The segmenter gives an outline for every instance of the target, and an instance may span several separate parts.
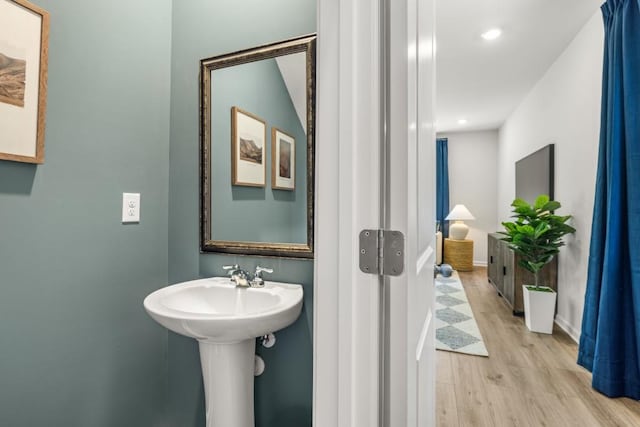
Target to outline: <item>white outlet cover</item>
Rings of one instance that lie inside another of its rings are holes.
[[[140,193],[123,193],[122,206],[122,223],[140,223]]]

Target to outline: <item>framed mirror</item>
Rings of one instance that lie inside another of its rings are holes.
[[[200,147],[200,205],[201,251],[253,255],[305,258],[313,258],[315,107],[315,34],[200,60]]]

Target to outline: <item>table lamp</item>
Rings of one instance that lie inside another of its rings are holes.
[[[445,219],[446,220],[455,221],[455,223],[450,225],[449,232],[449,238],[455,240],[464,240],[468,233],[469,229],[467,225],[462,221],[467,220],[475,220],[475,218],[463,204],[457,204],[451,211]]]

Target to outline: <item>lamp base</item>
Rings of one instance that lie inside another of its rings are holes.
[[[453,240],[465,240],[469,230],[469,227],[461,221],[456,221],[455,223],[450,225],[449,232],[449,238]]]

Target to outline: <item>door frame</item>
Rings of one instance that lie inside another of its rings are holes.
[[[381,116],[380,105],[380,14],[378,2],[367,0],[318,0],[316,180],[316,256],[314,268],[314,344],[313,425],[317,427],[378,427],[380,420],[380,398],[379,367],[381,343],[379,335],[381,292],[379,276],[361,273],[358,268],[358,235],[362,229],[376,229],[380,227],[381,186],[380,167]],[[416,7],[416,0],[402,0],[402,6],[392,5],[402,13]],[[395,367],[404,373],[415,355],[407,354],[405,360]],[[413,251],[413,268],[426,256],[419,251]],[[434,133],[432,128],[426,129],[419,122],[417,134]],[[428,404],[426,418],[435,419],[435,409]],[[407,218],[394,228],[408,232]],[[406,200],[406,195],[397,194],[391,201]],[[413,37],[409,33],[399,41],[406,43]],[[397,400],[387,410],[398,411]],[[422,50],[414,45],[417,58],[422,56]],[[406,408],[411,414],[417,414],[418,408]],[[404,275],[415,279],[415,271]],[[416,128],[408,132],[415,138]],[[397,316],[399,306],[390,315]],[[409,415],[407,421],[414,420],[415,415]],[[400,283],[405,279],[389,281]],[[418,39],[415,44],[426,42]]]
[[[380,296],[378,276],[361,273],[358,268],[358,233],[364,229],[378,229],[380,219],[379,168],[367,168],[367,164],[378,165],[380,160],[379,145],[379,46],[378,3],[367,0],[318,0],[316,178],[316,199],[314,287],[314,344],[313,425],[320,427],[370,427],[378,425],[379,389],[379,338],[378,333]]]

